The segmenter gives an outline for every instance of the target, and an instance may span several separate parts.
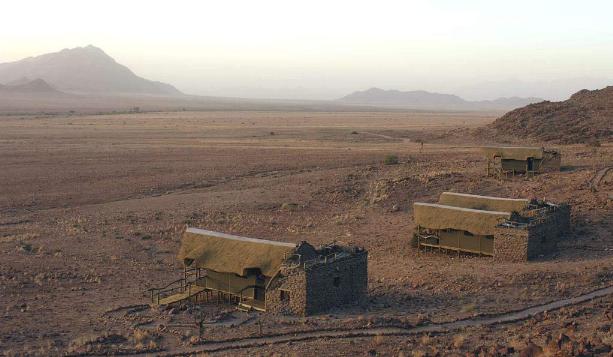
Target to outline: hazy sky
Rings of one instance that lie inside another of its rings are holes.
[[[143,77],[172,83],[183,91],[196,94],[234,96],[328,99],[373,86],[406,90],[421,89],[455,93],[471,99],[510,95],[526,96],[535,95],[557,99],[584,87],[604,86],[613,76],[613,1],[518,0],[512,1],[473,0],[393,1],[265,1],[206,1],[168,0],[164,1],[4,0],[0,3],[0,62],[11,61],[60,49],[94,44]]]

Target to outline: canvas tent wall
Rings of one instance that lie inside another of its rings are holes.
[[[481,149],[487,159],[487,175],[494,174],[499,176],[503,174],[514,173],[533,173],[551,170],[559,170],[561,161],[561,156],[559,151],[551,149],[546,150],[542,147],[484,147]]]
[[[438,232],[438,240],[435,246],[444,249],[454,250],[478,254],[493,255],[494,249],[494,237],[491,235],[475,235],[465,231],[451,230],[442,230]]]
[[[489,211],[508,212],[520,212],[528,208],[529,200],[525,199],[514,199],[468,194],[449,192],[444,192],[440,195],[439,204],[443,205],[466,208]]]
[[[414,205],[414,216],[415,224],[421,227],[439,230],[450,229],[469,232],[475,235],[494,235],[497,225],[511,218],[511,212],[488,211],[457,207],[438,204],[420,203],[415,202]]]

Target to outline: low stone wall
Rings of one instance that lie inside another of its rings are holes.
[[[538,213],[532,216],[532,221],[526,228],[499,228],[495,234],[494,243],[494,259],[501,261],[507,261],[516,262],[529,260],[551,252],[557,248],[557,243],[567,235],[570,229],[570,207],[567,205],[561,205],[557,207],[549,209],[545,212]]]

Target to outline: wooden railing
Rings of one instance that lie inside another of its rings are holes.
[[[156,287],[146,290],[150,296],[152,304],[153,303],[159,304],[160,300],[164,297],[171,295],[173,293],[184,293],[187,289],[188,293],[192,284],[205,275],[201,275],[201,269],[197,268],[193,268],[191,269],[185,269],[183,273],[183,278],[173,281],[162,287]]]

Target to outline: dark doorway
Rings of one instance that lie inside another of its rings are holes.
[[[531,157],[527,159],[527,170],[529,171],[533,171],[533,157],[532,159]]]

